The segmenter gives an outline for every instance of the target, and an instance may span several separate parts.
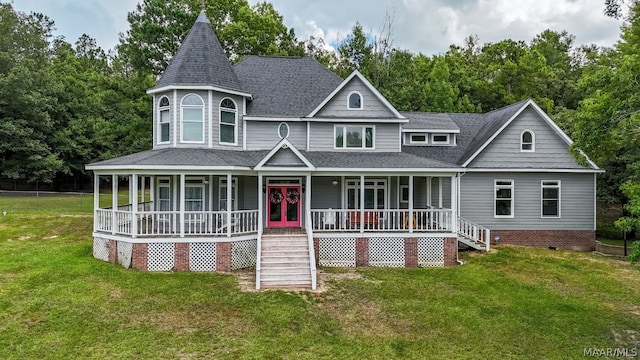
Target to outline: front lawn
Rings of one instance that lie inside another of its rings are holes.
[[[235,275],[209,273],[147,273],[130,270],[94,259],[91,255],[91,215],[81,212],[66,213],[13,211],[0,219],[0,359],[133,358],[137,359],[264,358],[304,359],[473,358],[482,359],[505,358],[559,359],[582,358],[586,348],[611,348],[640,349],[640,267],[590,254],[511,247],[497,247],[489,254],[461,254],[466,265],[444,269],[389,269],[325,270],[327,291],[293,293],[281,291],[241,292]]]

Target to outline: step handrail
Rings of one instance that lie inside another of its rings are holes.
[[[478,243],[485,245],[485,251],[490,252],[490,244],[491,240],[490,236],[490,229],[476,223],[470,221],[458,215],[458,229],[457,233],[461,236]]]

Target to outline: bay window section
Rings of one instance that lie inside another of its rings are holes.
[[[346,148],[350,149],[374,149],[374,127],[370,126],[361,126],[337,125],[335,128],[335,149],[342,149]]]

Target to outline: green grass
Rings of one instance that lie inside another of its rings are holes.
[[[626,263],[589,254],[513,247],[497,247],[489,254],[464,254],[465,265],[447,269],[327,269],[324,275],[330,279],[323,293],[271,291],[241,292],[235,275],[208,273],[149,273],[132,270],[93,259],[91,253],[91,215],[73,210],[67,211],[60,202],[58,210],[14,211],[0,218],[0,359],[134,358],[139,359],[303,359],[476,358],[582,359],[584,348],[640,348],[640,269]]]

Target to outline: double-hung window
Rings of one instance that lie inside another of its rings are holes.
[[[222,144],[231,144],[235,145],[237,142],[237,133],[236,129],[237,125],[237,109],[236,105],[233,100],[226,98],[221,101],[220,105],[219,130],[219,142]]]
[[[158,108],[158,121],[159,125],[158,130],[158,143],[168,143],[170,140],[170,103],[168,97],[164,96],[160,100]]]
[[[541,216],[544,218],[560,218],[560,180],[543,180],[541,183]]]
[[[386,197],[386,180],[365,180],[364,197],[364,209],[385,209]],[[348,209],[360,209],[360,181],[347,181],[347,191],[346,195],[347,197],[346,201]]]
[[[181,102],[182,124],[182,142],[204,142],[204,102],[200,96],[193,94],[189,94],[184,97]]]
[[[514,218],[514,184],[513,180],[495,180],[494,185],[494,192],[495,196],[494,205],[494,217],[499,218]]]
[[[374,145],[375,127],[371,126],[335,125],[335,149],[373,149]]]
[[[526,130],[521,133],[521,152],[534,152],[535,150],[535,134],[530,130]]]

